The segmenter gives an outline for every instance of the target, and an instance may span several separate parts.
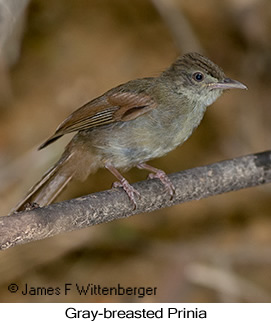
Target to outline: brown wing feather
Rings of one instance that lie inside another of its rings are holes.
[[[119,108],[113,113],[113,118],[114,116],[115,121],[127,121],[132,120],[149,111],[155,108],[156,104],[150,96],[143,94],[137,94],[126,92],[122,93],[117,93],[110,96],[108,100],[113,106],[118,105]]]
[[[45,147],[59,138],[63,135],[71,132],[80,131],[120,121],[127,121],[132,120],[149,111],[157,106],[150,96],[143,94],[138,94],[127,92],[118,92],[115,93],[104,95],[89,102],[75,111],[59,125],[54,135],[51,137],[38,148],[41,149]]]

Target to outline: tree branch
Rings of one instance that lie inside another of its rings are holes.
[[[133,211],[133,206],[126,194],[122,189],[113,189],[54,204],[44,207],[18,213],[7,216],[0,217],[0,249],[4,250],[13,246],[36,240],[43,239],[61,233],[83,228],[101,223],[107,222],[145,212],[150,212],[165,207],[224,193],[271,182],[271,151],[266,151],[261,153],[253,154],[241,157],[187,170],[169,175],[169,177],[176,189],[174,197],[170,200],[168,194],[159,180],[146,180],[132,185],[140,192],[141,196],[137,203],[137,208]]]

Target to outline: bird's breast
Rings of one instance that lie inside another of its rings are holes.
[[[141,162],[145,162],[151,159],[163,156],[175,148],[189,138],[193,131],[199,124],[206,108],[196,107],[189,111],[182,109],[176,110],[176,106],[171,109],[169,108],[161,113],[158,109],[149,114],[143,115],[133,120],[126,122],[120,122],[102,127],[98,127],[89,132],[89,137],[93,146],[104,162],[111,163],[117,168],[129,168]]]

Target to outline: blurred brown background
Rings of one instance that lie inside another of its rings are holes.
[[[1,23],[0,47],[0,205],[1,215],[6,215],[9,211],[52,163],[59,157],[70,137],[61,140],[43,151],[37,152],[36,147],[55,131],[58,124],[71,112],[84,103],[119,84],[138,77],[157,75],[179,55],[192,50],[200,50],[224,69],[227,75],[244,83],[249,87],[249,91],[232,91],[224,95],[208,110],[203,122],[188,142],[165,157],[150,163],[170,173],[270,148],[271,98],[271,0],[189,0],[90,0],[43,0],[21,1],[13,0],[11,9],[2,0],[0,7]],[[98,226],[17,247],[0,253],[0,301],[5,302],[257,302],[269,302],[271,298],[271,219],[270,184],[169,208]],[[143,298],[108,296],[80,296],[74,291],[67,296],[25,296],[8,293],[7,286],[13,282],[20,286],[63,287],[65,283],[96,284],[107,286],[157,287],[157,295]],[[100,170],[84,183],[73,182],[60,198],[62,200],[110,188],[113,178],[106,170]],[[144,171],[132,170],[124,175],[132,182],[144,179],[147,175]]]

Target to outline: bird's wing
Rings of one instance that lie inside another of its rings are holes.
[[[38,148],[41,149],[45,147],[67,133],[79,131],[101,126],[120,121],[127,121],[132,120],[148,112],[156,107],[156,104],[150,96],[143,93],[118,92],[116,93],[107,94],[89,102],[75,111],[59,125],[54,135],[51,137]]]

